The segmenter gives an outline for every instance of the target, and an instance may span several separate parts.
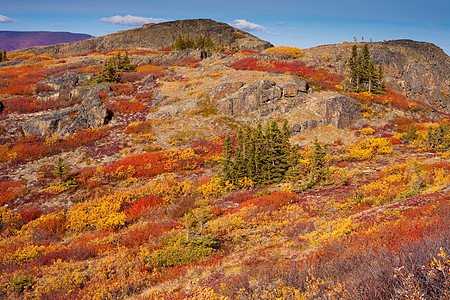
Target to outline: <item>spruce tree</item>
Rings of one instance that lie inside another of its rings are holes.
[[[328,164],[325,158],[326,154],[325,151],[316,138],[314,144],[314,149],[309,160],[310,160],[310,173],[309,177],[311,185],[314,185],[326,179],[329,172],[328,168]]]
[[[347,66],[350,79],[350,82],[348,88],[352,91],[359,92],[363,91],[367,91],[370,93],[377,93],[379,94],[384,92],[385,87],[383,79],[383,74],[382,65],[379,65],[378,68],[375,66],[375,62],[370,58],[368,43],[364,45],[360,55],[358,55],[357,47],[355,43],[352,48],[351,54],[347,62]]]
[[[0,52],[0,62],[3,62],[4,61],[3,56],[3,52]]]
[[[7,54],[6,50],[3,50],[3,61],[7,61],[8,60],[7,55]]]
[[[232,181],[232,167],[233,149],[230,137],[228,133],[224,141],[223,150],[222,168],[223,172],[222,176],[224,181]]]
[[[69,167],[66,166],[63,159],[60,157],[59,157],[55,164],[53,175],[60,181],[62,181],[62,178],[68,174],[70,170]]]
[[[234,183],[238,183],[239,179],[246,177],[246,169],[244,163],[244,149],[243,147],[244,141],[241,127],[239,129],[236,138],[236,145],[234,154],[234,158],[232,168],[232,178]]]
[[[358,53],[356,44],[354,44],[352,48],[351,54],[347,62],[347,68],[349,69],[350,81],[351,86],[355,89],[358,84],[358,76],[357,72],[358,66],[357,59],[358,61]]]

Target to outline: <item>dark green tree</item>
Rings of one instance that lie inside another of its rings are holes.
[[[233,148],[230,136],[228,133],[224,141],[223,148],[222,169],[222,176],[224,181],[232,181],[233,178],[232,173],[232,168]]]
[[[63,178],[69,174],[70,168],[65,164],[63,159],[60,157],[59,157],[55,164],[53,174],[59,181],[62,181]]]
[[[329,175],[328,163],[325,158],[326,152],[316,138],[314,145],[314,149],[311,155],[310,160],[310,172],[309,177],[311,184],[316,184],[327,179]]]
[[[356,92],[367,91],[370,93],[375,93],[380,94],[384,92],[385,87],[383,79],[383,72],[381,63],[377,68],[374,61],[372,60],[370,56],[368,44],[364,44],[363,48],[360,55],[358,55],[358,51],[355,43],[352,48],[351,54],[347,62],[347,66],[348,72],[350,78],[348,86],[349,89]]]

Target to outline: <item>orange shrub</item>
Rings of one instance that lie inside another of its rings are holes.
[[[0,206],[10,202],[12,200],[17,197],[21,195],[25,192],[25,188],[22,183],[23,182],[17,181],[11,181],[7,182],[0,182]]]
[[[292,193],[280,191],[281,192],[277,192],[267,195],[258,197],[247,200],[241,204],[243,207],[251,205],[254,205],[264,210],[271,211],[275,210],[283,206],[287,205],[296,201],[296,195]]]
[[[89,129],[80,130],[73,135],[65,138],[60,141],[60,149],[73,149],[100,139],[108,135],[108,128],[87,128]]]
[[[136,67],[138,73],[139,72],[160,72],[164,71],[164,68],[160,66],[152,65],[141,65]]]
[[[32,136],[30,137],[26,137],[21,140],[17,141],[11,150],[11,153],[16,153],[18,158],[34,160],[46,156],[53,150],[47,147],[42,139],[36,136]]]
[[[141,103],[136,100],[119,100],[119,101],[113,104],[108,104],[108,109],[113,112],[128,113],[135,113],[140,112],[146,109],[146,105],[145,105]]]
[[[111,84],[110,86],[115,96],[126,95],[130,95],[134,93],[135,91],[134,86],[126,84]]]
[[[142,121],[129,124],[126,128],[125,131],[126,134],[135,134],[135,135],[143,133],[149,133],[152,131],[152,127],[151,123],[153,122],[146,120],[148,121]]]

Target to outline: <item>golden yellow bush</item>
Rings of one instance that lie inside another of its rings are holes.
[[[274,47],[267,49],[261,53],[266,54],[268,54],[277,56],[284,59],[297,59],[303,56],[303,50],[299,48],[295,47],[292,47],[281,46],[277,47]]]
[[[364,135],[373,135],[375,132],[375,130],[369,127],[365,128],[362,129],[358,131],[360,132],[360,133]]]
[[[344,159],[354,159],[363,160],[370,159],[378,155],[386,155],[392,153],[393,149],[390,146],[390,141],[384,138],[369,138],[371,139],[366,139],[359,142],[360,143],[350,145],[345,148],[347,152],[343,156]]]

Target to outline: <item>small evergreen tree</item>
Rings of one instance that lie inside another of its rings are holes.
[[[309,179],[312,184],[316,184],[324,180],[326,180],[329,174],[328,163],[325,158],[326,152],[320,144],[316,137],[314,144],[314,149],[311,155],[310,160],[310,172]]]
[[[53,175],[60,181],[62,181],[63,178],[69,174],[70,169],[66,165],[61,157],[59,157],[55,164]]]
[[[232,173],[232,168],[233,148],[230,136],[228,133],[224,141],[223,148],[222,170],[222,176],[224,181],[232,181],[233,178]]]
[[[374,61],[370,57],[369,49],[367,44],[364,45],[360,55],[358,55],[357,47],[355,43],[352,48],[351,54],[347,62],[347,67],[350,80],[348,86],[349,89],[356,92],[367,91],[370,93],[375,93],[380,94],[384,92],[385,86],[383,79],[383,72],[381,63],[377,68]]]

